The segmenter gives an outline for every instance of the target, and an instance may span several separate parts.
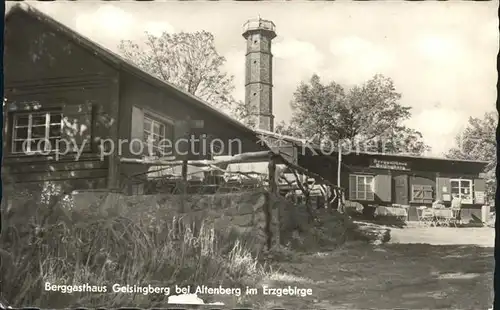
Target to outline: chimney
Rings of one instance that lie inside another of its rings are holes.
[[[274,131],[274,119],[272,101],[272,64],[271,41],[276,37],[275,26],[273,22],[259,18],[258,19],[250,20],[245,23],[243,27],[243,36],[247,41],[245,88],[245,103],[254,109],[255,113],[255,121],[258,128],[263,130]]]

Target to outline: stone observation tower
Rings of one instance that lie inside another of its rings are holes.
[[[260,18],[247,21],[243,27],[243,36],[247,41],[245,88],[245,103],[253,108],[256,114],[255,117],[256,124],[259,129],[270,131],[274,131],[274,120],[272,100],[272,62],[271,43],[272,39],[276,37],[275,26],[273,22],[265,20]]]

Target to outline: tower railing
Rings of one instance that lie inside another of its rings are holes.
[[[253,30],[266,30],[270,31],[275,32],[276,27],[274,23],[272,21],[264,20],[259,18],[257,19],[252,19],[247,21],[243,26],[243,32],[245,32]]]

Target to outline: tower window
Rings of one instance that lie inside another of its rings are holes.
[[[257,44],[258,41],[256,40],[254,40],[254,44]]]
[[[255,64],[258,62],[255,60],[252,62]]]
[[[253,96],[256,96],[256,93],[253,93]]]

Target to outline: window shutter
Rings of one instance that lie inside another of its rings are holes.
[[[486,183],[484,179],[475,179],[474,182],[474,191],[485,191],[486,189]]]
[[[207,135],[204,135],[204,133],[202,129],[195,128],[191,128],[190,133],[190,137],[195,138],[194,142],[192,146],[190,144],[190,149],[193,148],[192,153],[194,154],[190,154],[188,158],[190,160],[195,160],[210,159],[210,154],[208,154],[208,150],[204,149],[204,147],[203,143],[205,144],[208,149],[210,146],[210,142]]]
[[[484,179],[475,179],[474,182],[473,186],[474,194],[474,203],[479,204],[483,204],[485,203],[485,199],[486,183]]]
[[[189,123],[186,119],[186,121],[179,121],[175,122],[174,131],[174,140],[172,144],[173,152],[177,160],[188,160],[188,152],[190,148],[190,144],[188,138],[189,138],[190,128]],[[179,139],[188,139],[186,140],[181,140]]]
[[[412,188],[412,200],[416,202],[423,202],[424,196],[424,189],[422,185],[413,185]]]
[[[351,175],[350,177],[349,175],[349,184],[348,199],[353,200],[354,200],[357,198],[356,195],[356,185],[357,181],[356,176]]]
[[[215,136],[208,134],[209,135],[205,135],[203,139],[200,139],[200,143],[198,143],[194,144],[199,146],[198,152],[199,150],[200,154],[199,159],[212,160],[214,155],[212,153],[211,147],[213,142],[215,138]],[[204,139],[204,145],[201,144],[201,140],[202,142]],[[218,155],[218,153],[214,151],[215,155]]]
[[[451,179],[447,178],[437,177],[436,180],[436,199],[442,200],[445,201],[451,201],[451,192],[450,185],[451,187],[450,180]]]
[[[129,144],[130,142],[130,148],[134,155],[141,155],[140,150],[141,152],[141,144],[138,142],[140,141],[144,142],[144,113],[142,109],[137,107],[133,106],[132,110],[131,127],[130,139]],[[145,154],[147,152],[147,148],[145,144],[142,144],[142,154]]]
[[[392,179],[390,175],[377,175],[374,180],[375,184],[375,193],[381,201],[386,202],[391,202],[392,194]]]
[[[428,185],[424,186],[423,187],[423,195],[424,202],[432,202],[433,198],[433,190],[432,186]]]
[[[75,152],[83,148],[83,152],[88,152],[92,150],[92,102],[86,102],[81,104],[65,104],[62,111],[63,117],[61,138],[68,143],[69,151]],[[60,145],[64,148],[64,142]],[[66,150],[60,150],[63,152]]]

